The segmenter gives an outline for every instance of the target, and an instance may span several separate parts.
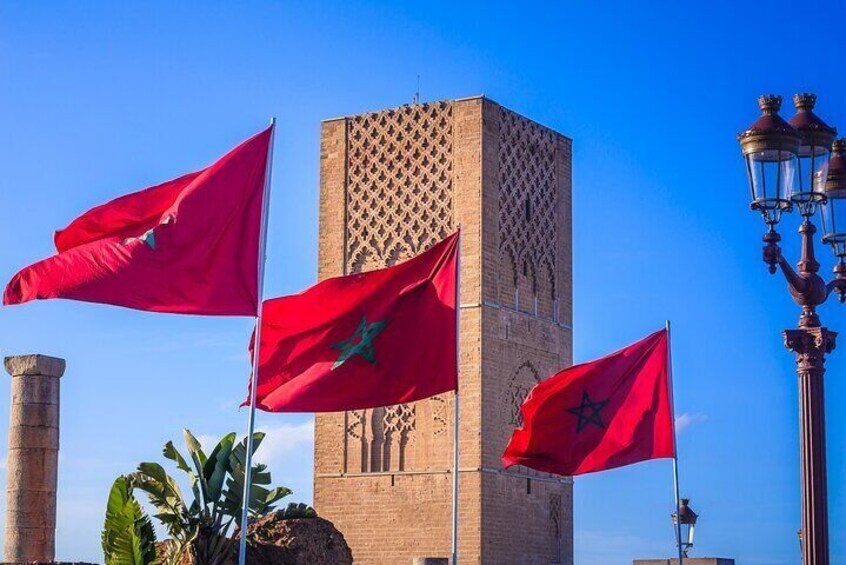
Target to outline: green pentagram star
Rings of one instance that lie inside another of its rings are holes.
[[[150,229],[142,235],[139,239],[147,244],[151,249],[156,250],[156,245],[155,234],[153,229]]]
[[[389,321],[377,321],[368,325],[366,316],[363,316],[354,334],[348,339],[344,341],[335,343],[330,346],[332,348],[342,350],[332,369],[334,370],[343,364],[348,360],[355,355],[359,355],[372,364],[376,363],[373,341],[381,332]]]
[[[584,390],[580,405],[572,408],[566,409],[567,412],[578,417],[577,429],[575,430],[579,433],[589,425],[592,424],[604,430],[605,425],[601,417],[600,411],[609,401],[592,401],[586,391]]]

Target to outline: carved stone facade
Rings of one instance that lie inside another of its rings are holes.
[[[347,272],[353,273],[393,264],[421,252],[454,231],[452,147],[452,102],[443,102],[425,105],[406,106],[391,110],[355,116],[348,119],[347,188],[346,254]]]
[[[452,178],[452,102],[410,106],[352,117],[347,120],[347,171],[345,249],[345,275],[392,265],[422,252],[454,231]],[[417,442],[415,432],[417,407],[412,404],[352,412],[346,431],[347,471],[374,472],[403,471],[413,468],[416,461],[424,457],[419,450],[441,449],[443,445],[427,445],[426,439]],[[431,427],[439,428],[439,437],[445,438],[446,415],[432,411],[443,406],[428,406],[424,411]]]
[[[423,251],[462,225],[462,255],[460,353],[460,519],[459,552],[462,563],[572,563],[572,482],[521,468],[502,471],[499,458],[513,428],[520,423],[519,406],[534,384],[571,363],[571,141],[483,97],[402,107],[323,122],[321,141],[320,279],[390,265]],[[408,563],[415,556],[449,556],[451,540],[451,493],[454,395],[450,393],[411,404],[317,416],[315,440],[315,505],[321,515],[333,521],[345,535],[358,565]]]
[[[556,164],[557,134],[504,108],[500,108],[500,141],[498,155],[500,180],[499,203],[500,303],[543,317],[552,317],[556,298],[557,232],[556,228],[558,192],[556,183],[557,173]]]

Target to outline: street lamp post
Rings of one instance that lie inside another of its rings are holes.
[[[799,391],[800,458],[801,464],[801,520],[802,555],[804,565],[829,565],[824,393],[823,383],[825,355],[834,349],[837,334],[821,326],[816,307],[826,301],[833,290],[842,302],[846,299],[846,144],[845,140],[834,141],[836,131],[813,113],[816,96],[809,94],[798,94],[793,98],[797,113],[787,122],[778,115],[782,97],[770,95],[759,97],[759,104],[763,115],[738,137],[745,160],[752,198],[751,208],[761,213],[768,229],[764,236],[763,259],[773,274],[779,267],[787,281],[790,294],[802,310],[797,329],[784,330],[785,346],[796,354]],[[778,243],[781,238],[775,228],[783,214],[792,212],[796,208],[800,215],[801,256],[795,271],[784,257]],[[819,208],[823,219],[823,242],[831,245],[838,260],[833,281],[826,283],[818,273],[820,266],[814,255],[814,236],[817,230],[812,220]]]

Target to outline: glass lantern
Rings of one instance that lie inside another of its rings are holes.
[[[678,513],[672,513],[672,520],[675,528],[677,540],[677,544],[680,548],[684,557],[688,557],[688,553],[693,546],[695,526],[697,521],[698,516],[692,509],[689,504],[690,500],[686,498],[680,499],[680,508]],[[681,528],[677,527],[680,522]],[[681,533],[681,539],[678,538]]]
[[[801,139],[798,154],[798,163],[799,167],[795,189],[789,196],[792,202],[797,205],[803,217],[808,218],[814,213],[817,205],[825,199],[825,189],[832,143],[836,135],[836,129],[828,125],[812,112],[816,101],[815,94],[802,93],[794,95],[793,100],[797,112],[788,122],[799,134]]]
[[[846,254],[846,138],[834,141],[825,187],[826,200],[822,207],[823,242],[831,245],[835,254],[842,263]]]
[[[763,115],[745,131],[739,134],[738,138],[746,163],[751,193],[751,209],[760,211],[766,224],[772,229],[779,222],[783,212],[792,210],[792,195],[801,191],[799,177],[799,151],[801,138],[799,133],[778,115],[782,100],[780,96],[767,95],[759,97],[759,106]]]

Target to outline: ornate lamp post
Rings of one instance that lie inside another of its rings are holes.
[[[782,100],[780,96],[761,96],[758,101],[763,115],[738,137],[745,158],[752,198],[751,208],[760,212],[769,229],[764,236],[763,258],[772,274],[779,267],[786,278],[792,298],[802,309],[797,329],[783,331],[786,348],[796,353],[799,390],[800,458],[801,462],[802,550],[804,565],[829,565],[824,395],[823,379],[825,355],[834,349],[837,334],[821,326],[816,310],[834,290],[842,303],[846,298],[846,144],[842,139],[832,146],[837,131],[812,113],[816,97],[811,94],[798,94],[793,98],[797,112],[787,123],[778,114]],[[783,214],[796,208],[801,216],[801,257],[795,271],[781,253],[776,227]],[[814,255],[814,236],[817,230],[812,221],[818,208],[822,208],[824,243],[830,243],[839,261],[834,270],[835,278],[827,284],[818,274],[820,266]]]

